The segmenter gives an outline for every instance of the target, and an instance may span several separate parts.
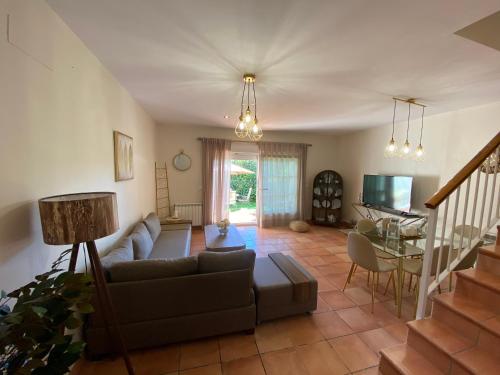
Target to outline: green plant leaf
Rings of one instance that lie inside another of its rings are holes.
[[[88,303],[78,303],[76,306],[79,312],[85,314],[91,313],[94,312],[94,308],[93,308],[92,304]]]
[[[39,316],[42,317],[46,314],[48,310],[45,308],[41,306],[33,306],[32,308],[35,313]]]
[[[74,329],[78,328],[81,324],[81,321],[73,316],[71,315],[70,317],[66,319],[65,323],[65,327],[69,329]]]

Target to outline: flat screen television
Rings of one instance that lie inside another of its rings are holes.
[[[364,175],[363,188],[363,203],[367,205],[383,208],[387,208],[405,212],[410,212],[411,204],[412,177],[404,176],[367,175]]]

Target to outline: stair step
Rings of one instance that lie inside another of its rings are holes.
[[[496,317],[490,319],[484,320],[486,321],[481,322],[481,326],[486,330],[500,338],[500,316],[496,316]]]
[[[489,289],[496,293],[500,293],[500,276],[487,272],[473,268],[456,272],[456,276],[466,278],[467,280],[480,285],[485,288]]]
[[[484,246],[479,248],[478,251],[481,254],[492,257],[498,259],[500,259],[500,245],[492,245],[490,246]]]
[[[405,344],[400,345],[387,348],[381,350],[380,372],[385,375],[396,374],[419,375],[423,374],[430,375],[441,375],[445,373],[441,371],[417,351]]]
[[[408,322],[407,324],[412,334],[417,334],[421,336],[437,348],[447,354],[452,354],[464,350],[473,346],[474,342],[464,337],[447,325],[432,318],[425,319]]]
[[[479,251],[477,265],[477,269],[482,271],[491,273],[500,276],[500,245],[498,251],[495,251],[495,248],[487,247],[489,248],[480,248]]]
[[[465,369],[473,374],[489,375],[500,374],[500,362],[499,357],[478,347],[475,347],[453,355],[453,361],[451,374],[461,374],[464,372],[457,369],[457,365]]]
[[[476,301],[467,296],[454,292],[449,293],[445,293],[438,295],[433,298],[433,301],[474,323],[478,323],[494,317],[497,315],[493,310],[483,303]]]
[[[497,314],[500,314],[500,277],[491,273],[475,269],[470,269],[456,272],[457,278],[456,293],[464,295],[471,299],[489,307],[493,311]]]

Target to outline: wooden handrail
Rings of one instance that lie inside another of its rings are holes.
[[[496,149],[500,144],[500,132],[478,152],[470,162],[469,162],[452,178],[438,191],[429,199],[425,202],[425,206],[431,209],[435,209],[449,196],[485,161]]]

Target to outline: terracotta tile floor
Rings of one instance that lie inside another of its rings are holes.
[[[248,247],[255,250],[258,257],[265,257],[270,252],[280,251],[292,256],[319,279],[318,308],[313,314],[297,316],[265,323],[257,327],[254,335],[236,334],[184,343],[130,353],[138,375],[246,375],[277,374],[322,375],[354,373],[359,374],[378,374],[379,349],[402,343],[406,338],[407,328],[404,323],[412,318],[414,300],[406,291],[401,319],[396,318],[392,288],[385,297],[383,293],[387,277],[381,276],[373,315],[370,306],[371,296],[367,284],[367,273],[358,268],[344,294],[341,290],[351,266],[346,251],[346,234],[331,228],[313,227],[310,232],[301,234],[292,232],[286,228],[260,229],[253,227],[239,227]],[[72,371],[72,375],[105,375],[124,374],[125,370],[120,359],[116,358],[95,362],[80,361]],[[205,248],[203,231],[193,230],[191,254],[196,254]]]

